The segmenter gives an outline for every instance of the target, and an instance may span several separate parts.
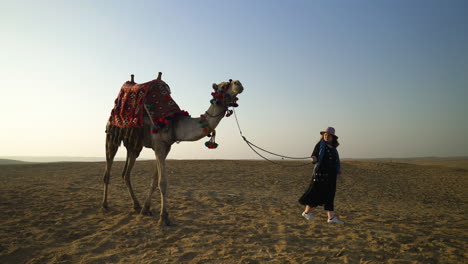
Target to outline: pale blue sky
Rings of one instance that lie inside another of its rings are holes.
[[[186,1],[2,1],[0,5],[0,48],[1,104],[0,156],[104,156],[104,128],[121,85],[134,72],[137,82],[145,82],[155,78],[158,71],[163,71],[163,78],[171,87],[173,96],[181,108],[196,116],[208,109],[212,83],[238,78],[244,85],[246,91],[241,94],[237,111],[244,133],[251,141],[272,151],[294,156],[308,156],[319,137],[319,131],[334,125],[341,140],[340,152],[342,157],[355,158],[468,155],[468,122],[466,116],[468,112],[468,1],[272,1]],[[204,140],[176,145],[168,158],[212,158],[235,159],[256,157],[240,138],[233,118],[225,118],[217,129],[218,150],[204,148]],[[142,158],[153,157],[152,151],[144,150]]]

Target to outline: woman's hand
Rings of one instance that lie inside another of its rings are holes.
[[[316,163],[317,162],[317,158],[314,156],[312,156],[311,159],[313,163]]]

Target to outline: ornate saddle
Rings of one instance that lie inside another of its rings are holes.
[[[110,116],[106,133],[111,134],[114,140],[117,141],[135,137],[135,133],[140,136],[141,131],[138,129],[143,127],[143,118],[145,114],[151,118],[153,124],[151,132],[156,133],[161,129],[176,121],[182,116],[189,116],[188,112],[181,110],[171,96],[171,92],[169,87],[165,82],[161,80],[161,74],[160,72],[158,78],[148,82],[140,84],[135,83],[133,79],[133,74],[131,81],[125,82],[121,88]]]

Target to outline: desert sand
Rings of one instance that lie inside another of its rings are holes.
[[[338,182],[335,206],[338,216],[345,221],[344,225],[327,224],[324,208],[314,208],[313,213],[318,220],[307,222],[301,215],[303,208],[297,201],[309,183],[312,166],[294,168],[277,166],[261,161],[238,161],[220,160],[192,161],[168,160],[169,192],[169,211],[173,226],[161,227],[157,225],[159,214],[159,195],[155,195],[153,201],[154,217],[141,216],[133,211],[130,198],[120,176],[124,162],[115,162],[111,180],[108,212],[101,211],[103,162],[0,165],[0,263],[323,263],[463,263],[467,261],[468,223],[468,159],[447,160],[347,161],[343,163],[344,173]],[[147,193],[154,166],[153,161],[138,161],[133,172],[134,187],[141,203]],[[302,164],[299,162],[283,162],[283,164]]]

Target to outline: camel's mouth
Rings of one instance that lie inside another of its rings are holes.
[[[243,87],[236,87],[238,88],[234,88],[233,91],[233,92],[237,94],[241,94],[243,91]]]
[[[244,89],[241,83],[237,80],[236,81],[235,80],[233,84],[232,91],[237,94],[238,94],[242,93]]]

